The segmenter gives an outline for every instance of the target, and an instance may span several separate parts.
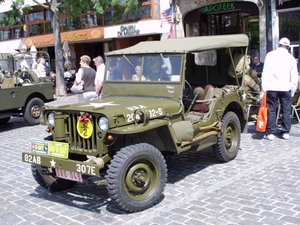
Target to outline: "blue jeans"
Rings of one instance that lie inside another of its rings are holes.
[[[291,128],[291,120],[290,116],[291,110],[291,103],[292,99],[290,91],[267,91],[267,102],[268,112],[267,125],[266,134],[275,134],[277,127],[276,121],[278,102],[280,103],[282,112],[282,119],[281,132],[284,133],[289,133]]]

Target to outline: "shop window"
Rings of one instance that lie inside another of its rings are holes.
[[[13,28],[14,36],[14,38],[17,38],[15,39],[23,37],[23,29],[19,27],[17,28]]]
[[[45,22],[45,33],[48,34],[52,34],[53,32],[53,30],[51,22],[47,22],[46,24]]]
[[[27,29],[30,35],[30,36],[34,36],[44,34],[44,31],[43,24],[35,24],[33,25],[29,25]]]
[[[299,24],[300,18],[300,10],[296,11],[284,12],[278,14],[279,16],[279,34],[280,38],[283,37],[287,37],[292,42],[290,43],[297,42],[299,43],[299,36],[300,22]]]
[[[37,12],[29,13],[28,16],[28,21],[31,21],[29,22],[39,20],[44,20],[43,13],[43,11],[39,11],[41,12]]]
[[[45,12],[46,20],[52,20],[53,16],[52,12],[48,11]]]
[[[140,6],[136,12],[129,12],[128,15],[128,21],[135,21],[141,19],[146,19],[151,18],[151,5],[147,5],[145,6]]]
[[[9,30],[1,30],[0,32],[1,40],[8,40],[12,38],[11,35],[11,31]]]
[[[60,26],[61,26],[63,31],[69,31],[74,30],[81,29],[81,22],[79,17],[75,17],[77,18],[70,18],[64,19],[60,21]]]
[[[112,11],[107,11],[109,12],[105,12],[104,17],[104,25],[113,25],[113,18],[114,12]]]
[[[92,14],[89,14],[82,17],[83,28],[88,28],[92,27],[99,26],[98,23],[97,16]]]

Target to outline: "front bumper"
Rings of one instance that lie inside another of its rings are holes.
[[[68,159],[64,159],[50,156],[45,154],[39,154],[28,152],[23,152],[22,155],[22,161],[26,163],[35,164],[42,166],[51,168],[55,168],[73,172],[75,172],[91,176],[96,176],[100,177],[100,171],[103,167],[94,163],[77,161]]]

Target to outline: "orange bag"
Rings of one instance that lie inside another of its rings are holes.
[[[256,129],[259,132],[264,132],[266,131],[267,121],[267,117],[268,111],[266,101],[267,97],[266,99],[267,94],[268,93],[264,92],[261,102],[261,107],[259,109],[257,118]]]

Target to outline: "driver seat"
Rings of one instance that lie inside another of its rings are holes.
[[[209,100],[213,98],[214,97],[214,93],[215,91],[213,86],[211,85],[206,85],[204,89],[204,95],[200,96],[199,97],[194,103],[191,109],[191,112],[195,115],[202,117],[205,116],[203,115],[209,111],[209,106],[210,102]],[[206,99],[207,101],[205,101]]]

